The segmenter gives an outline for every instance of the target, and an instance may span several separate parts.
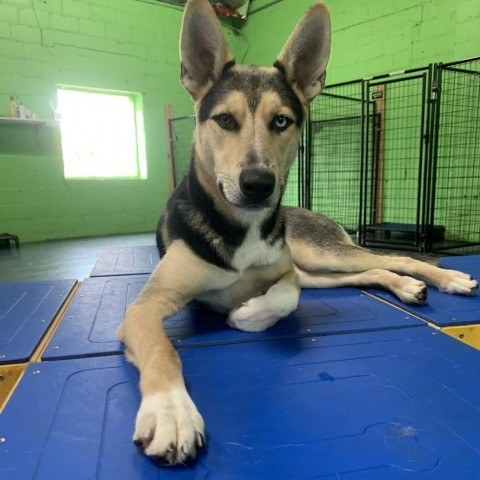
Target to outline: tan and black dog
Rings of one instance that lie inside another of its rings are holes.
[[[211,6],[207,0],[189,0],[185,10],[181,37],[182,83],[194,99],[197,121],[189,172],[171,197],[159,223],[157,241],[163,258],[136,301],[128,309],[117,336],[125,343],[127,357],[139,368],[142,399],[135,426],[134,442],[161,464],[180,464],[195,456],[198,449],[205,444],[204,421],[186,390],[179,357],[163,330],[162,322],[194,298],[228,315],[227,323],[237,329],[255,332],[265,330],[297,308],[300,287],[379,286],[392,291],[406,303],[425,302],[427,291],[424,281],[450,293],[473,294],[478,284],[467,274],[438,268],[406,257],[380,256],[355,246],[342,228],[327,218],[302,209],[279,207],[290,169],[295,157],[309,103],[323,88],[330,49],[330,22],[327,7],[321,3],[314,4],[300,21],[272,67],[236,66]],[[421,280],[396,274],[413,275]]]

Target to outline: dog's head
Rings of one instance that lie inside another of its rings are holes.
[[[260,210],[277,205],[281,198],[291,165],[295,159],[301,133],[309,103],[323,88],[330,49],[330,23],[328,10],[324,3],[315,3],[299,22],[272,67],[236,65],[213,9],[207,0],[189,0],[185,9],[180,45],[182,65],[181,80],[195,102],[197,124],[194,142],[196,168],[211,194],[242,210]]]

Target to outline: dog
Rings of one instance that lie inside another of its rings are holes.
[[[313,4],[294,29],[273,66],[267,67],[236,65],[218,21],[208,0],[189,0],[185,8],[180,44],[182,82],[194,101],[197,121],[189,170],[182,182],[171,196],[159,223],[157,237],[161,260],[135,302],[130,305],[118,330],[118,337],[125,345],[126,356],[139,370],[142,401],[137,415],[133,441],[160,465],[182,464],[193,458],[206,442],[204,422],[185,386],[180,358],[162,328],[162,322],[194,298],[227,315],[227,322],[232,328],[252,332],[263,331],[296,309],[301,287],[375,286],[390,290],[406,303],[423,303],[427,295],[426,282],[446,292],[472,295],[478,285],[468,274],[439,268],[410,258],[377,255],[355,245],[342,227],[326,217],[303,209],[282,207],[281,199],[296,152],[310,101],[323,89],[330,50],[331,29],[328,8],[322,3]]]

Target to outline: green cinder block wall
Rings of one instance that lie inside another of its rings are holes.
[[[327,75],[327,83],[335,83],[427,65],[431,63],[453,61],[480,55],[480,3],[476,0],[406,0],[398,3],[385,0],[327,0],[332,20],[332,52]],[[245,58],[246,63],[272,64],[297,21],[313,2],[312,0],[282,0],[271,7],[263,9],[248,17],[246,24],[242,31],[249,43],[249,49]],[[254,9],[259,7],[263,0],[253,2]]]
[[[176,115],[190,114],[193,110],[190,99],[179,83],[178,41],[183,10],[166,4],[155,4],[132,0],[1,0],[0,5],[0,115],[9,115],[8,98],[13,94],[44,119],[50,116],[48,102],[55,98],[55,85],[60,84],[136,92],[142,93],[146,141],[148,178],[127,180],[64,180],[59,128],[51,125],[36,129],[23,126],[0,126],[0,231],[18,234],[23,242],[51,239],[149,231],[155,230],[157,219],[168,195],[167,141],[165,133],[164,106],[172,103]],[[233,52],[239,59],[243,56],[246,46],[242,37],[226,27],[226,33]]]

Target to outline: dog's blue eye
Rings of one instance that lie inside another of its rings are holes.
[[[274,117],[273,121],[271,127],[272,125],[273,130],[281,132],[288,128],[292,122],[292,120],[287,117],[283,115],[279,115]]]
[[[240,128],[237,122],[234,117],[230,114],[224,113],[220,114],[219,114],[212,117],[219,126],[223,129],[230,131],[236,131]]]

